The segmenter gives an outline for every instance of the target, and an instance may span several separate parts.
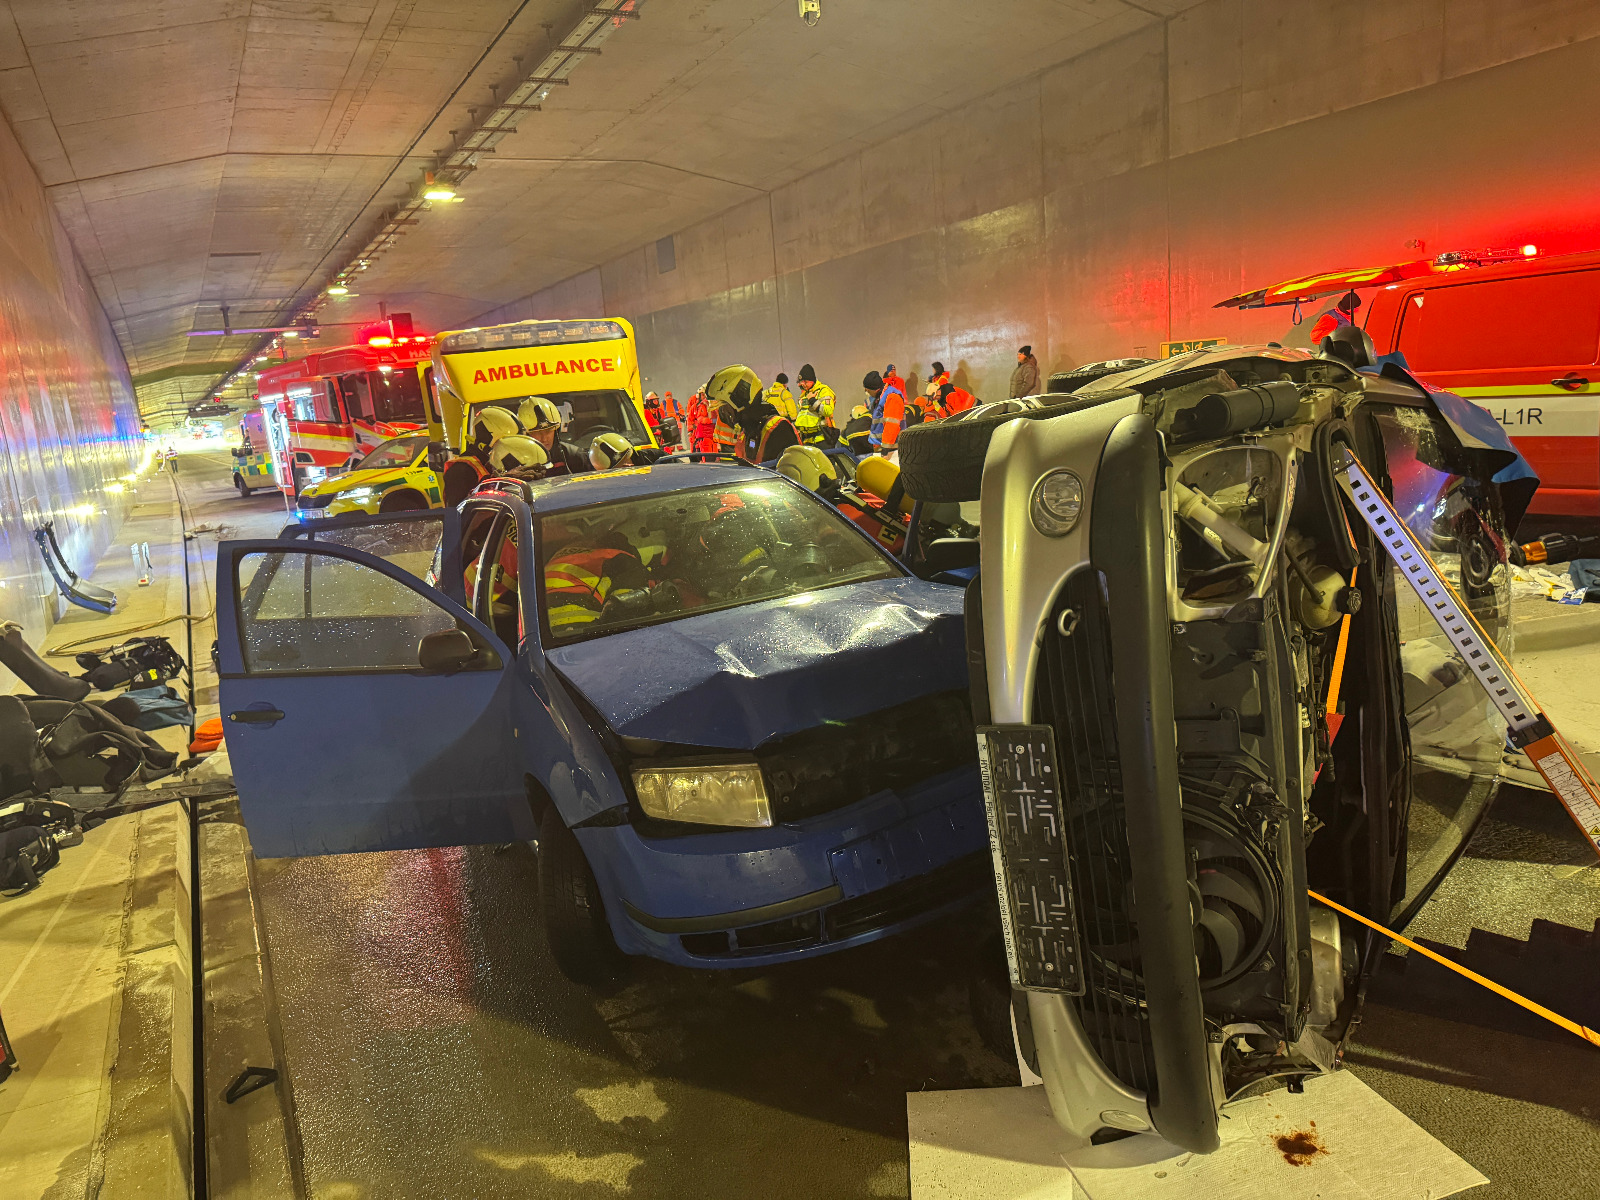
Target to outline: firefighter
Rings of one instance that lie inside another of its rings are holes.
[[[596,435],[589,445],[589,461],[594,471],[605,471],[635,466],[637,449],[625,436],[615,432],[605,432]]]
[[[824,424],[822,417],[809,407],[801,404],[794,425],[802,443],[809,446],[830,446],[837,441],[837,432]]]
[[[733,445],[735,453],[753,463],[766,462],[778,457],[787,448],[800,443],[800,437],[793,423],[765,399],[760,379],[747,366],[735,365],[721,369],[706,384],[707,399],[717,418],[717,439],[719,443]]]
[[[546,560],[544,575],[547,617],[555,637],[577,633],[601,618],[609,605],[632,602],[648,594],[648,574],[637,552],[619,531],[598,534],[562,533],[553,530],[546,533],[547,542],[560,546]]]
[[[852,453],[859,456],[871,453],[871,438],[873,423],[870,409],[864,404],[859,404],[853,409],[850,420],[840,432],[840,436]]]
[[[502,437],[523,433],[523,428],[517,417],[507,409],[496,405],[482,407],[474,416],[471,428],[471,434],[465,452],[487,464],[490,449],[495,441]]]
[[[530,480],[536,480],[544,478],[551,464],[551,459],[544,446],[532,436],[525,434],[514,434],[498,439],[491,447],[488,455],[490,468],[495,474]]]
[[[905,414],[905,397],[903,388],[897,389],[875,370],[864,376],[863,387],[870,399],[872,419],[870,443],[873,452],[887,453],[892,451],[898,440]]]
[[[644,413],[652,434],[657,434],[663,415],[660,398],[656,392],[652,391],[647,393],[644,399]]]
[[[789,379],[785,373],[780,372],[776,377],[774,384],[766,390],[765,399],[776,411],[792,422],[796,420],[798,412],[794,396],[788,387]]]
[[[552,401],[544,397],[537,396],[525,399],[519,407],[517,417],[525,433],[543,447],[550,460],[546,474],[578,473],[589,469],[587,455],[560,438],[562,422],[560,412]]]
[[[837,471],[828,456],[815,446],[806,445],[792,447],[784,451],[777,462],[776,470],[831,503],[837,503],[841,498]]]

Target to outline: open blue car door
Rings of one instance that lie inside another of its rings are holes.
[[[217,591],[221,712],[242,812],[257,856],[275,857],[505,842],[536,837],[514,741],[514,652],[464,607],[458,513],[449,509],[291,527],[275,540],[225,542],[219,547]]]

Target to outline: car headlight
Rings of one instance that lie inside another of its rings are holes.
[[[771,807],[760,767],[754,764],[744,765],[654,768],[635,771],[633,777],[641,808],[649,816],[667,820],[729,826],[767,827],[772,825]]]
[[[1053,537],[1063,536],[1072,530],[1080,517],[1083,503],[1083,485],[1078,476],[1069,470],[1058,469],[1049,472],[1040,478],[1033,491],[1030,508],[1031,518],[1036,529],[1042,534]]]

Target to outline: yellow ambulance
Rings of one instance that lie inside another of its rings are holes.
[[[464,450],[474,412],[486,405],[495,404],[515,412],[523,400],[539,395],[552,401],[563,416],[563,428],[558,436],[560,450],[586,467],[589,444],[599,433],[615,431],[639,447],[658,445],[645,416],[633,327],[625,319],[535,320],[442,333],[435,339],[432,374],[439,405],[429,413],[431,430],[454,451]]]

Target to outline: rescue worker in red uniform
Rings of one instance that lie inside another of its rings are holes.
[[[945,416],[949,416],[973,407],[977,402],[976,397],[969,392],[946,381],[941,387],[939,402]]]
[[[652,391],[647,393],[644,399],[644,411],[647,422],[653,435],[658,433],[663,414],[660,399],[656,392]]]
[[[717,449],[715,434],[715,418],[711,411],[703,388],[699,388],[691,399],[688,413],[690,448],[694,451],[704,453],[714,453]]]
[[[760,464],[777,458],[788,447],[800,444],[800,436],[793,423],[776,409],[764,396],[761,380],[747,366],[733,365],[722,369],[712,376],[705,388],[708,400],[717,418],[717,442],[733,446],[735,453],[753,463]]]

